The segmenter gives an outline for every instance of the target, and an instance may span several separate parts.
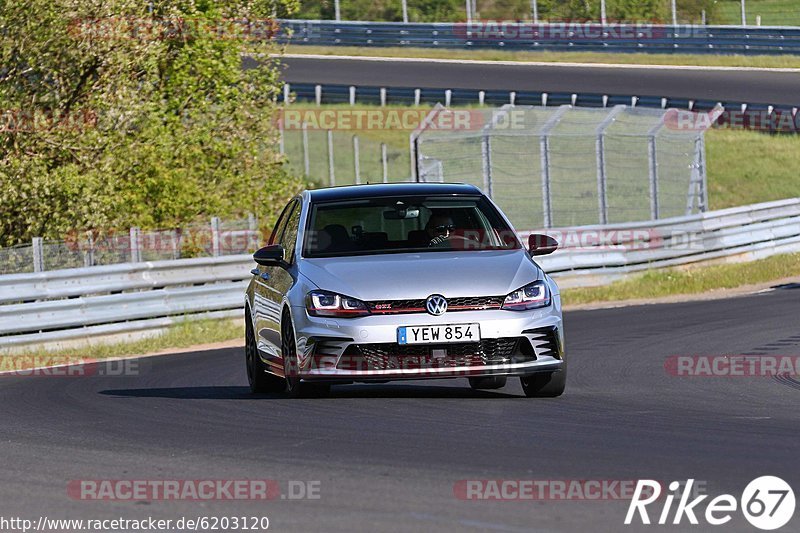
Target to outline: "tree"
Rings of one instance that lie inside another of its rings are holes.
[[[266,219],[273,218],[288,196],[303,186],[302,181],[287,174],[275,149],[274,99],[279,90],[277,62],[266,58],[278,48],[270,38],[273,28],[272,13],[289,14],[296,6],[294,0],[233,0],[218,4],[209,0],[175,2],[128,0],[28,0],[24,2],[0,1],[0,157],[0,246],[27,241],[33,236],[60,238],[70,231],[122,229],[134,224],[145,228],[174,227],[211,215],[238,216],[251,211]],[[242,69],[241,53],[259,54],[264,60],[253,68]]]

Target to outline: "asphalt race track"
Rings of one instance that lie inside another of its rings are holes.
[[[243,359],[240,348],[143,359],[138,377],[1,377],[0,498],[5,516],[93,518],[267,515],[274,531],[708,531],[755,531],[738,512],[727,526],[623,526],[626,501],[463,501],[454,496],[454,482],[467,479],[612,480],[704,480],[707,494],[739,494],[751,479],[764,475],[779,475],[797,490],[799,486],[800,382],[790,378],[674,377],[665,372],[665,358],[679,354],[800,355],[800,284],[766,293],[726,300],[575,312],[565,314],[570,377],[565,397],[549,400],[525,399],[516,380],[500,391],[472,392],[464,379],[334,387],[331,398],[292,400],[278,396],[252,397],[247,391]],[[280,480],[282,489],[291,480],[320,481],[320,499],[300,501],[129,502],[72,500],[67,494],[67,482],[78,479],[266,479]],[[800,518],[796,515],[784,530],[796,531]],[[660,506],[650,514],[657,520]]]
[[[290,83],[346,84],[360,86],[413,87],[491,90],[537,91],[626,95],[630,94],[676,98],[717,100],[792,106],[800,105],[800,98],[797,90],[800,85],[800,74],[793,72],[768,72],[760,70],[728,70],[661,68],[622,68],[581,66],[439,63],[416,61],[368,61],[355,59],[309,58],[288,57],[281,60],[286,66],[282,79]]]

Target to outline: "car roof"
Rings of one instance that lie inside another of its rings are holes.
[[[430,195],[466,195],[473,196],[482,194],[481,190],[471,184],[455,183],[419,183],[410,182],[406,183],[353,185],[309,190],[311,202],[322,202],[339,200],[399,196]]]

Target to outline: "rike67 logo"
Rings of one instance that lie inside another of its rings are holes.
[[[668,487],[670,491],[663,500],[663,506],[656,522],[661,525],[669,523],[679,525],[685,517],[689,524],[699,525],[698,514],[708,525],[719,526],[728,523],[739,508],[750,524],[761,530],[774,530],[784,526],[791,520],[795,509],[795,495],[790,485],[780,478],[773,476],[762,476],[751,481],[744,490],[740,500],[729,494],[723,494],[715,497],[705,504],[705,511],[701,513],[702,505],[709,495],[700,495],[691,500],[694,479],[690,479],[684,484],[677,481],[671,482]],[[625,525],[633,524],[638,514],[638,520],[647,525],[652,523],[647,507],[660,499],[662,491],[661,483],[653,480],[639,480],[625,518]],[[672,506],[677,498],[678,502],[673,513]]]

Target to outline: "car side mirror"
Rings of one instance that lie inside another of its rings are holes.
[[[530,255],[535,256],[547,255],[553,253],[558,247],[558,242],[553,238],[549,236],[541,234],[531,234],[528,239],[528,247]]]
[[[253,258],[256,263],[263,266],[281,266],[284,264],[285,252],[284,248],[278,244],[272,244],[274,245],[269,245],[258,250],[253,254]]]

